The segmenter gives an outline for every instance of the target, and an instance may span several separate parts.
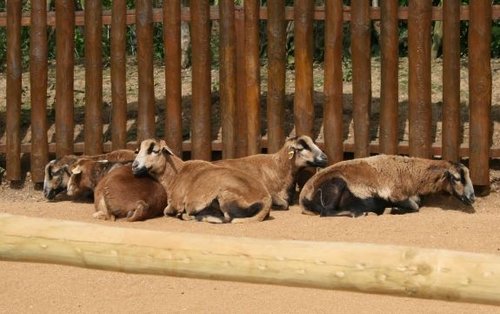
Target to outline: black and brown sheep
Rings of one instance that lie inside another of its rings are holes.
[[[135,157],[135,154],[133,150],[123,149],[116,150],[109,153],[91,156],[85,156],[67,155],[57,159],[51,160],[45,167],[45,171],[43,191],[45,197],[50,200],[54,199],[59,193],[66,191],[67,183],[71,174],[70,171],[71,166],[80,158],[84,158],[96,160],[100,160],[105,159],[111,161],[119,161],[124,162],[129,161],[133,161]]]
[[[435,160],[389,155],[378,155],[372,157],[362,158],[340,162],[324,169],[313,176],[306,184],[300,194],[299,202],[305,214],[318,214],[322,216],[340,216],[345,215],[358,216],[368,212],[382,213],[386,207],[393,207],[405,211],[416,212],[420,207],[420,196],[441,192],[447,192],[455,196],[467,205],[474,203],[475,199],[473,186],[467,169],[463,164],[440,160]]]
[[[197,160],[185,161],[174,155],[163,139],[160,141],[149,139],[143,141],[132,167],[134,174],[139,175],[148,173],[163,185],[168,195],[168,204],[163,214],[171,216],[180,216],[182,219],[204,221],[216,223],[241,223],[265,220],[269,215],[272,203],[271,197],[264,185],[258,180],[236,169],[215,165],[209,162]]]
[[[278,209],[287,209],[295,191],[296,182],[296,178],[299,171],[307,167],[323,167],[327,166],[327,157],[308,135],[292,138],[287,140],[279,151],[273,154],[259,154],[236,159],[227,159],[214,162],[214,164],[233,167],[246,173],[261,181],[265,186],[272,197],[273,206]]]

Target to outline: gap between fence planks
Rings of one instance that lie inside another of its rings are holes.
[[[270,240],[241,237],[209,236],[201,234],[165,232],[102,226],[94,224],[0,214],[0,260],[26,262],[54,263],[95,269],[219,280],[224,280],[343,290],[421,298],[500,305],[500,256],[453,251],[373,244],[284,240]]]

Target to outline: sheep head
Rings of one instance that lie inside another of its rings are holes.
[[[71,168],[71,175],[67,183],[67,195],[71,196],[75,196],[84,195],[87,193],[91,194],[93,191],[99,179],[98,175],[101,175],[105,168],[109,167],[110,163],[108,160],[100,160],[96,161],[82,158],[76,161]]]
[[[69,169],[69,165],[61,160],[51,160],[45,167],[45,174],[44,179],[43,192],[45,197],[50,200],[54,199],[56,195],[66,190],[67,183],[71,174],[70,175]]]
[[[288,153],[289,159],[294,159],[295,166],[298,168],[311,167],[327,167],[328,161],[326,154],[314,143],[312,139],[308,136],[303,135],[299,137],[295,138],[289,140],[288,147]]]
[[[132,170],[135,175],[140,175],[148,173],[154,175],[159,175],[163,173],[166,167],[168,160],[168,156],[172,156],[174,155],[171,149],[169,148],[164,140],[147,139],[147,140],[142,141],[136,157],[132,165]]]
[[[448,192],[456,197],[461,200],[464,204],[469,205],[473,204],[475,200],[474,188],[472,182],[470,178],[469,171],[467,167],[460,163],[454,163],[445,173],[445,188]]]

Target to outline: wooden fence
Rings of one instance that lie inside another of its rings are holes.
[[[28,15],[21,15],[21,1],[7,1],[7,12],[0,13],[0,27],[7,27],[7,82],[6,143],[0,143],[0,152],[6,154],[7,180],[20,180],[22,176],[20,154],[31,153],[31,172],[34,183],[43,181],[43,169],[50,151],[60,156],[74,152],[92,154],[124,147],[135,147],[138,141],[156,135],[152,30],[155,22],[164,24],[166,94],[155,97],[165,97],[165,138],[176,153],[191,151],[191,158],[210,160],[212,151],[222,151],[224,158],[254,154],[265,148],[270,152],[276,152],[284,141],[285,61],[285,21],[294,20],[295,71],[294,120],[296,134],[313,135],[314,119],[313,92],[313,21],[325,20],[325,43],[323,129],[325,141],[319,141],[332,162],[342,160],[345,152],[353,152],[357,158],[374,153],[397,153],[423,157],[439,156],[456,161],[462,156],[470,157],[471,180],[477,185],[489,186],[489,157],[500,157],[500,148],[491,148],[491,109],[492,83],[490,59],[491,21],[500,18],[500,6],[491,4],[490,0],[475,0],[468,6],[460,6],[460,1],[444,1],[444,8],[432,7],[431,1],[410,1],[409,7],[399,7],[396,0],[381,1],[381,8],[371,7],[368,1],[352,1],[352,7],[343,6],[342,1],[328,0],[325,7],[314,7],[310,0],[295,0],[294,7],[286,7],[283,0],[270,1],[268,7],[260,7],[260,1],[245,0],[244,7],[235,7],[233,0],[221,0],[218,7],[211,7],[208,0],[193,1],[191,7],[181,7],[180,0],[165,1],[164,8],[153,8],[151,1],[137,0],[135,10],[127,11],[123,1],[114,1],[112,11],[102,11],[100,0],[87,0],[85,12],[75,12],[73,0],[57,0],[55,12],[46,12],[46,0],[31,0],[32,9]],[[432,20],[444,20],[443,65],[443,123],[442,144],[433,143],[431,121],[431,70],[430,37]],[[76,24],[85,26],[85,49],[86,89],[84,142],[74,142],[73,39]],[[407,20],[409,28],[409,141],[405,143],[398,141],[398,20]],[[137,136],[132,142],[127,137],[126,61],[124,37],[127,24],[135,24],[137,34],[138,90]],[[191,139],[182,141],[182,112],[180,35],[181,21],[190,21],[192,44],[192,108]],[[370,141],[371,76],[370,33],[372,20],[381,20],[381,104],[379,141]],[[346,142],[343,136],[342,23],[351,23],[354,142]],[[210,20],[220,20],[220,87],[222,140],[211,140],[211,95]],[[31,116],[32,143],[21,143],[20,133],[21,97],[21,48],[20,35],[22,26],[30,26]],[[469,20],[469,76],[470,138],[468,147],[460,144],[460,20]],[[102,104],[103,80],[102,76],[101,35],[103,25],[111,24],[111,75],[112,105],[111,142],[103,143]],[[56,27],[56,143],[47,143],[47,27]],[[259,39],[258,22],[262,19],[267,20],[268,59],[267,128],[266,136],[261,135]]]

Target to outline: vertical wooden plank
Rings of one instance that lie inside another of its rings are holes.
[[[57,157],[61,157],[65,155],[73,153],[74,125],[74,98],[73,94],[74,86],[74,33],[75,21],[74,2],[70,0],[60,0],[55,2],[56,8],[56,99],[55,103],[56,111],[56,153]]]
[[[236,51],[237,59],[236,63],[237,71],[236,77],[237,81],[236,88],[237,96],[236,113],[237,125],[235,130],[237,134],[236,139],[236,157],[242,157],[247,156],[248,141],[247,134],[247,107],[245,103],[246,96],[245,91],[246,72],[245,69],[246,64],[245,59],[245,36],[244,13],[240,6],[235,13],[235,25],[238,36],[236,36]]]
[[[246,80],[246,95],[247,117],[248,155],[257,154],[261,152],[261,147],[260,143],[261,139],[260,128],[260,84],[259,35],[259,16],[260,0],[244,0],[245,27],[245,40]]]
[[[331,164],[343,160],[343,80],[342,65],[343,35],[343,5],[341,1],[333,0],[327,0],[325,6],[325,47],[324,64],[325,68],[324,89],[325,100],[324,101],[324,120],[323,124],[324,132],[325,151]]]
[[[370,19],[369,15],[370,5],[369,1],[365,0],[351,0],[351,41],[352,63],[352,78],[353,100],[353,115],[355,150],[354,154],[356,158],[369,156],[369,134],[371,102],[371,62],[370,58],[371,46]]]
[[[211,129],[210,125],[211,117],[211,78],[210,35],[209,0],[200,0],[190,2],[191,10],[192,61],[192,159],[211,160]]]
[[[268,153],[276,153],[281,148],[285,141],[284,120],[284,114],[286,78],[286,32],[285,9],[285,0],[276,0],[267,2],[268,14],[267,30],[268,44],[267,50],[268,54],[268,82],[267,105],[267,123],[268,145]]]
[[[235,129],[236,107],[236,50],[234,0],[221,0],[219,4],[220,16],[220,99],[222,114],[222,128],[223,158],[235,158]]]
[[[6,104],[6,180],[17,181],[21,179],[21,165],[20,161],[21,151],[20,125],[21,109],[22,77],[21,50],[21,15],[22,5],[21,1],[7,1],[6,13],[7,13],[7,59]]]
[[[125,36],[126,28],[126,11],[127,9],[125,1],[113,1],[112,5],[111,28],[111,75],[112,109],[112,150],[125,148],[127,140],[127,132],[126,128],[127,118],[127,103],[126,80],[126,40]]]
[[[137,44],[138,74],[138,105],[137,128],[137,140],[139,142],[145,139],[154,137],[156,128],[155,121],[155,102],[153,72],[153,35],[152,2],[145,0],[136,0],[136,22]]]
[[[44,168],[48,161],[47,110],[47,83],[48,77],[47,58],[48,54],[47,43],[47,0],[32,0],[31,5],[30,52],[30,71],[31,103],[31,131],[32,135],[31,150],[31,173],[33,182],[43,182],[44,178]]]
[[[294,109],[294,113],[295,131],[298,136],[303,135],[313,136],[314,111],[313,102],[313,71],[312,67],[313,59],[313,19],[314,1],[306,0],[296,0],[294,3],[294,20],[295,26],[294,30],[295,52],[295,86]]]
[[[176,155],[181,156],[182,150],[182,98],[181,65],[181,0],[173,0],[163,2],[163,18],[165,61],[165,104],[166,108],[165,113],[165,139],[170,147]]]
[[[85,154],[90,155],[102,154],[103,134],[102,111],[102,99],[103,95],[102,88],[102,20],[101,16],[102,6],[100,0],[86,0],[85,5],[85,93],[86,100],[85,105],[85,123],[84,127],[85,145]]]
[[[443,1],[443,99],[442,126],[442,155],[443,159],[458,162],[459,156],[460,141],[459,137],[460,133],[460,55],[460,1],[456,0],[452,1]]]
[[[431,151],[432,139],[431,80],[430,62],[431,58],[431,52],[430,48],[431,40],[431,24],[432,2],[412,0],[409,4],[408,31],[409,33],[408,45],[409,63],[409,136],[409,152],[411,156],[429,158],[433,155]]]
[[[385,0],[381,2],[381,34],[380,38],[381,52],[381,93],[380,116],[380,134],[379,138],[380,144],[380,152],[387,154],[398,154],[398,56],[399,35],[398,28],[398,0]]]
[[[492,80],[490,58],[491,58],[490,43],[491,45],[492,12],[491,1],[485,0],[475,0],[470,2],[470,18],[468,39],[469,53],[469,89],[470,129],[470,160],[469,165],[471,178],[474,184],[480,186],[485,189],[481,193],[488,193],[490,184],[489,177],[489,150],[491,142],[491,123],[490,119],[491,113],[492,85]]]

